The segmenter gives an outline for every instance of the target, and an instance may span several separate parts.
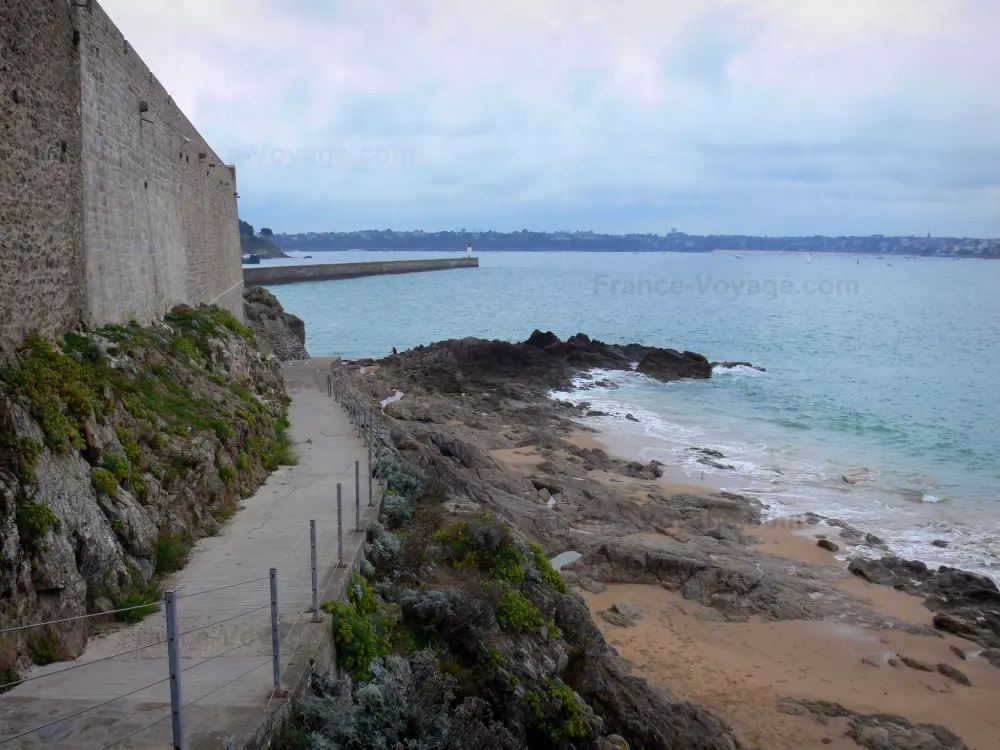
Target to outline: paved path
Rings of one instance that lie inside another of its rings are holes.
[[[268,570],[278,568],[286,687],[308,666],[308,659],[329,622],[311,623],[309,519],[317,520],[320,600],[336,597],[342,591],[347,570],[337,568],[336,483],[342,483],[345,560],[353,560],[365,535],[355,532],[355,460],[361,464],[362,529],[373,519],[377,509],[367,507],[367,451],[341,407],[327,394],[328,359],[317,359],[285,365],[286,388],[293,399],[289,411],[299,464],[277,470],[216,537],[200,540],[187,566],[167,584],[177,593],[181,648],[183,702],[194,702],[185,712],[190,750],[218,750],[227,736],[243,738],[282,700],[271,696],[273,682]],[[0,698],[0,750],[47,748],[98,750],[102,748],[172,748],[168,672],[165,645],[165,619],[162,611],[134,625],[93,638],[79,659],[36,669],[29,676],[47,675],[23,684]],[[10,737],[55,720],[53,725],[15,740]],[[57,721],[85,709],[78,717]],[[109,744],[134,732],[127,740]]]

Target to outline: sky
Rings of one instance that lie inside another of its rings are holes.
[[[593,230],[612,233],[685,231],[692,234],[1000,236],[1000,43],[1000,2],[993,0],[384,0],[102,0],[102,5],[216,152],[237,167],[241,218],[279,233],[371,229]]]

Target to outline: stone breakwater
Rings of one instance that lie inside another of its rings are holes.
[[[356,278],[371,276],[436,271],[480,267],[478,258],[462,258],[439,259],[325,264],[318,264],[291,266],[270,266],[248,267],[243,269],[244,282],[246,286],[283,284],[288,283]]]

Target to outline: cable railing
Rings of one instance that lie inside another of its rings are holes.
[[[339,576],[346,589],[345,550],[364,529],[365,510],[376,506],[374,484],[383,480],[380,458],[393,450],[387,427],[379,412],[353,388],[342,369],[332,366],[328,381],[328,393],[341,404],[367,448],[367,482],[363,488],[360,461],[354,461],[354,522],[345,530],[345,487],[336,484],[336,513],[315,518],[268,575],[191,592],[169,590],[163,599],[150,603],[0,629],[0,636],[96,618],[110,618],[136,611],[162,607],[163,624],[147,628],[152,641],[117,652],[0,684],[0,694],[33,683],[123,658],[166,658],[167,666],[163,677],[31,727],[20,729],[8,736],[0,736],[0,749],[60,724],[169,683],[170,711],[94,749],[109,750],[170,720],[174,750],[187,750],[185,710],[271,664],[272,683],[265,709],[275,700],[289,697],[283,686],[289,668],[310,631],[306,623],[323,621],[320,606],[326,600]],[[260,593],[262,603],[208,623],[191,623],[183,630],[178,625],[187,600],[248,587]],[[261,656],[261,662],[192,699],[184,700],[184,676],[211,663],[249,648]],[[222,644],[221,650],[182,667],[182,640],[227,625],[239,626],[240,620],[252,626],[238,645]],[[270,655],[250,647],[271,637]],[[375,519],[376,507],[368,513],[368,521]],[[367,490],[367,503],[363,502],[363,490]],[[155,701],[145,700],[147,706],[155,705]]]

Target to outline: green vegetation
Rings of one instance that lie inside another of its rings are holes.
[[[155,572],[157,576],[167,575],[182,569],[187,562],[192,548],[192,541],[189,535],[182,533],[175,533],[161,532],[157,537],[154,548],[155,562]]]
[[[109,497],[116,497],[119,487],[118,480],[113,472],[104,468],[95,468],[92,473],[92,483],[95,490]]]
[[[287,432],[290,424],[287,418],[287,409],[285,413],[276,425],[276,438],[270,449],[265,454],[263,465],[269,471],[273,471],[283,465],[296,465],[298,462],[291,439]]]
[[[535,566],[539,573],[543,582],[560,593],[568,593],[568,589],[565,582],[557,571],[553,568],[545,551],[539,544],[533,542],[529,545],[531,550]]]
[[[515,589],[506,588],[502,592],[497,608],[497,621],[502,629],[510,631],[526,631],[539,629],[546,624],[541,612],[524,594]]]
[[[115,604],[115,609],[127,609],[127,611],[116,613],[116,619],[122,622],[135,623],[160,610],[159,604],[154,604],[162,599],[162,592],[155,583],[148,587],[138,589],[119,598]]]
[[[237,481],[237,473],[234,467],[228,465],[224,465],[219,468],[219,476],[226,485],[231,487],[236,485]]]
[[[19,476],[22,482],[29,483],[34,481],[34,467],[43,447],[29,437],[16,437],[8,431],[3,424],[0,424],[0,468],[5,468],[16,476]]]
[[[65,656],[56,631],[47,627],[34,631],[27,640],[28,652],[32,662],[38,666],[44,666],[56,662],[64,660]]]
[[[365,578],[355,575],[348,586],[348,602],[332,601],[323,603],[322,608],[332,616],[332,628],[338,663],[357,680],[367,680],[370,676],[370,665],[376,657],[388,654],[391,648],[390,635],[396,621],[385,612]]]
[[[444,560],[457,569],[469,567],[477,568],[487,574],[494,580],[518,586],[525,581],[528,559],[514,543],[509,526],[498,520],[485,516],[469,521],[458,521],[435,533],[434,539],[444,547]]]
[[[553,698],[560,709],[554,721],[548,724],[549,735],[552,741],[556,743],[586,737],[587,729],[583,719],[585,711],[582,702],[574,691],[560,680],[553,681],[549,689],[549,695]]]
[[[31,554],[36,555],[42,551],[41,542],[50,530],[58,532],[61,528],[61,522],[49,506],[32,501],[25,501],[18,506],[16,520],[21,543],[23,548]]]
[[[4,636],[0,635],[0,695],[16,687],[15,683],[19,682],[21,678],[20,674],[17,669],[17,653],[11,642]]]

